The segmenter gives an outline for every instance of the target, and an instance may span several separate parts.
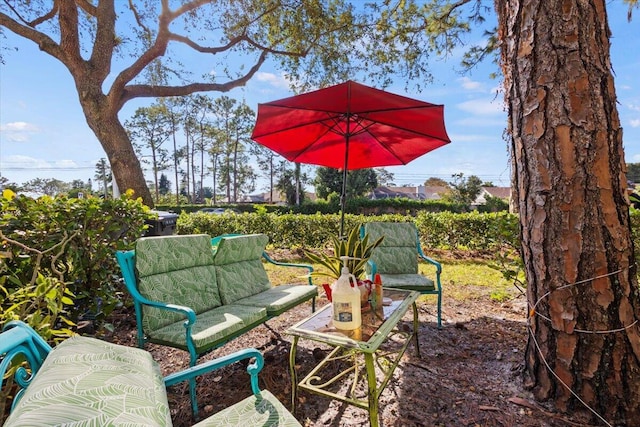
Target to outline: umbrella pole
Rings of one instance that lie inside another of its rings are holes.
[[[343,182],[342,186],[341,205],[340,231],[340,238],[344,237],[344,218],[346,202],[346,188],[347,172],[346,167],[343,172]]]
[[[343,171],[342,193],[341,196],[341,206],[340,229],[340,239],[344,238],[344,219],[346,203],[347,180],[348,158],[349,149],[350,129],[350,115],[348,112],[347,115],[346,131],[345,140],[345,157]],[[350,92],[349,97],[350,99]]]

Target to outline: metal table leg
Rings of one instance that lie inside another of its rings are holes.
[[[291,412],[295,413],[297,397],[297,375],[295,367],[296,354],[297,350],[297,346],[299,338],[298,336],[294,336],[291,346],[289,362],[290,364],[291,388]]]
[[[365,363],[367,375],[368,391],[368,408],[370,423],[370,427],[379,427],[378,401],[379,395],[379,389],[378,391],[376,376],[374,362],[374,355],[371,353],[364,353]]]
[[[413,307],[413,335],[416,352],[418,358],[421,358],[420,348],[419,344],[418,331],[419,326],[418,311],[417,306],[415,300],[412,305]]]

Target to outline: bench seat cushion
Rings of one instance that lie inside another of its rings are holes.
[[[59,425],[72,426],[171,426],[171,418],[163,380],[159,367],[148,352],[138,349],[114,344],[88,337],[74,336],[56,346],[48,355],[39,371],[4,425],[5,427],[26,426],[30,427]]]
[[[243,427],[250,426],[273,427],[297,427],[301,425],[289,412],[275,396],[268,391],[262,390],[259,396],[253,395],[217,413],[197,424],[193,427],[217,427],[221,426],[230,427]]]
[[[228,341],[235,336],[254,327],[268,319],[266,309],[261,307],[229,304],[198,314],[196,323],[192,327],[192,335],[197,353],[200,353]],[[183,321],[179,321],[149,333],[150,341],[160,344],[170,345],[178,348],[187,349],[186,342],[186,335]]]
[[[235,304],[241,305],[256,306],[265,308],[269,317],[277,316],[305,301],[306,301],[318,295],[316,286],[291,284],[289,285],[280,285],[261,292],[255,295],[235,301]]]
[[[407,290],[424,291],[430,291],[435,290],[434,281],[421,274],[381,274],[380,276],[384,287],[390,287]]]

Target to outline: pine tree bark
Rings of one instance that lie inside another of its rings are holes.
[[[640,422],[640,302],[631,236],[621,128],[616,107],[616,98],[609,54],[609,31],[604,0],[496,0],[504,77],[505,98],[508,105],[513,184],[520,215],[522,253],[527,277],[528,323],[529,334],[525,358],[525,383],[539,400],[551,400],[560,411],[573,412],[585,409],[572,392],[611,425],[639,426]]]

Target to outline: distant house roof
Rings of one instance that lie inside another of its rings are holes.
[[[273,197],[271,196],[271,192],[260,193],[252,195],[246,195],[241,198],[240,202],[249,203],[264,203],[285,204],[286,200],[285,195],[278,191],[273,191]],[[316,201],[317,197],[315,193],[305,192],[305,196],[306,200]]]
[[[511,187],[482,187],[480,193],[472,205],[484,205],[487,201],[487,196],[494,197],[508,201],[511,195]]]
[[[391,188],[387,187],[378,187],[371,192],[368,196],[371,199],[381,199],[401,197],[409,197],[407,193],[395,190]]]
[[[429,200],[436,200],[441,198],[441,196],[445,194],[450,192],[450,188],[449,187],[441,186],[425,186],[423,187],[425,196],[425,198]]]
[[[378,187],[367,196],[372,199],[379,199],[401,197],[419,200],[435,200],[440,199],[442,195],[450,191],[448,187],[438,186],[409,186],[401,187],[392,186],[388,187]]]
[[[511,194],[511,188],[509,187],[483,187],[483,191],[484,190],[492,196],[497,197],[501,199],[509,199]]]

